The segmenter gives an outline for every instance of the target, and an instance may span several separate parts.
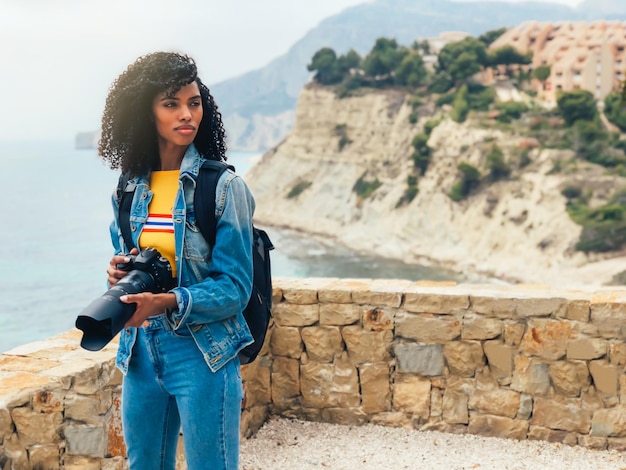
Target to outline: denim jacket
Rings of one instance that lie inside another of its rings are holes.
[[[255,205],[254,198],[242,179],[229,170],[224,172],[217,183],[216,192],[216,215],[217,225],[215,246],[211,248],[197,228],[194,207],[194,193],[197,177],[203,160],[192,143],[188,148],[181,163],[178,192],[175,198],[173,214],[175,246],[175,260],[177,267],[177,286],[170,291],[176,295],[177,310],[167,313],[168,322],[173,330],[192,336],[211,370],[216,371],[236,356],[242,348],[254,341],[242,313],[250,296],[253,278],[252,251],[252,217]],[[131,178],[129,184],[137,184],[131,207],[130,220],[133,242],[139,247],[139,238],[148,216],[148,207],[152,197],[147,176]],[[137,333],[136,327],[128,327],[121,331],[116,366],[126,375]],[[127,253],[119,227],[117,196],[114,192],[112,200],[115,217],[110,227],[111,237],[116,254]]]

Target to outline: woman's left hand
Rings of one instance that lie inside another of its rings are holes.
[[[120,301],[130,304],[135,302],[137,306],[134,313],[124,326],[140,327],[148,325],[147,319],[152,316],[158,315],[165,312],[168,309],[175,309],[177,306],[175,294],[171,293],[155,294],[146,292],[135,294],[128,294],[120,297]]]

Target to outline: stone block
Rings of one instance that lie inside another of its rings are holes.
[[[456,391],[446,390],[443,396],[442,409],[442,413],[444,421],[449,424],[466,424],[469,422],[468,399],[467,395]]]
[[[394,346],[394,351],[397,361],[398,372],[405,373],[413,373],[425,376],[438,376],[443,374],[444,370],[444,360],[443,349],[441,345],[435,344],[399,343]]]
[[[99,421],[99,414],[100,400],[95,396],[91,397],[71,394],[67,396],[65,400],[65,412],[64,416],[75,421],[93,425],[97,425]]]
[[[4,408],[0,408],[0,443],[6,438],[10,436],[14,432],[12,418],[8,409]]]
[[[358,407],[360,403],[360,398],[358,376],[355,366],[345,357],[336,359],[334,364],[326,364],[310,362],[301,366],[301,385],[303,405],[315,408]]]
[[[461,336],[463,340],[486,340],[493,339],[501,335],[503,330],[503,325],[502,321],[496,318],[480,316],[473,314],[469,314],[463,317]]]
[[[588,368],[586,362],[574,361],[557,361],[549,365],[549,374],[553,384],[556,393],[568,397],[576,397],[580,396],[582,390],[586,390],[590,384],[590,377]]]
[[[469,297],[466,295],[455,295],[451,292],[445,293],[440,290],[433,292],[428,292],[428,289],[421,289],[423,292],[406,292],[403,307],[406,311],[416,313],[445,314],[450,314],[464,312],[469,308]]]
[[[591,361],[589,364],[589,370],[593,379],[593,383],[598,391],[604,394],[616,396],[618,392],[618,381],[620,370],[616,367],[603,360],[600,361]]]
[[[431,421],[440,419],[443,415],[443,394],[442,390],[432,387],[431,390],[430,420]]]
[[[126,456],[126,448],[123,436],[121,417],[121,393],[119,394],[114,394],[112,398],[111,412],[108,415],[108,422],[106,423],[107,435],[107,456],[125,458]]]
[[[272,311],[275,323],[278,326],[289,327],[287,326],[296,327],[309,326],[315,324],[319,321],[319,304],[302,305],[298,304],[291,304],[286,302],[282,302],[274,305]]]
[[[621,452],[625,452],[626,450],[626,438],[607,438],[607,449],[610,451]]]
[[[548,365],[538,360],[532,359],[525,356],[516,356],[514,360],[514,368],[513,379],[510,386],[511,389],[519,392],[526,393],[533,396],[542,395],[547,395],[550,391],[550,378]]]
[[[383,362],[391,359],[390,350],[393,338],[393,332],[388,330],[380,331],[364,331],[360,326],[346,326],[340,331],[345,342],[349,357],[353,364],[360,364],[366,362]]]
[[[374,308],[366,310],[363,315],[363,329],[369,331],[380,331],[393,330],[395,325],[395,311],[391,309]]]
[[[64,460],[63,470],[102,470],[102,466],[101,459],[83,457],[79,456],[66,455],[63,460]]]
[[[271,389],[271,373],[272,361],[264,358],[258,358],[257,360],[247,365],[241,366],[241,372],[245,393],[245,406],[250,407],[270,404],[272,400]]]
[[[2,442],[2,457],[11,460],[8,464],[5,461],[4,469],[8,470],[19,469],[31,469],[27,451],[17,434],[13,434]]]
[[[282,297],[289,303],[299,304],[303,305],[308,304],[316,304],[318,301],[318,291],[326,288],[336,282],[337,278],[294,278],[290,279],[284,278],[277,283],[282,291]]]
[[[366,291],[370,289],[370,285],[369,281],[352,279],[340,279],[322,288],[318,292],[318,297],[320,302],[325,303],[353,303],[352,294],[355,291]]]
[[[271,353],[275,356],[289,357],[297,359],[301,356],[303,349],[303,344],[299,328],[295,327],[285,327],[275,326],[272,331],[270,342],[270,347]]]
[[[389,363],[362,364],[358,367],[360,383],[362,406],[364,412],[370,414],[385,412],[390,410],[391,402],[390,375]]]
[[[461,336],[461,323],[458,318],[451,316],[447,316],[424,314],[412,314],[403,312],[399,312],[396,316],[396,336],[397,336],[421,342],[442,342],[451,341]]]
[[[412,427],[410,418],[403,412],[388,412],[384,413],[379,413],[375,415],[370,418],[370,423],[373,425],[385,426],[390,427],[411,429]]]
[[[325,422],[347,426],[361,426],[367,424],[367,416],[363,411],[358,408],[326,408],[320,411],[323,422]]]
[[[364,291],[354,291],[352,294],[353,301],[357,304],[362,305],[370,305],[376,307],[398,307],[402,304],[403,296],[402,289],[397,286],[393,286],[393,281],[389,281],[390,290],[385,290],[383,285],[379,290],[374,290],[374,286],[372,286],[372,290]]]
[[[616,343],[611,343],[609,346],[609,362],[613,365],[619,367],[626,367],[626,343],[620,342]]]
[[[310,360],[317,362],[331,362],[335,356],[341,355],[344,349],[341,333],[338,327],[327,326],[307,327],[302,329],[301,334],[303,340]]]
[[[11,415],[22,445],[27,446],[44,443],[57,443],[61,442],[60,432],[63,419],[61,412],[45,413],[38,413],[27,407],[13,409]]]
[[[566,356],[568,341],[573,337],[573,333],[571,324],[565,321],[538,319],[533,319],[529,324],[520,346],[521,351],[530,356],[536,356],[551,360],[558,360]]]
[[[360,321],[362,308],[357,305],[344,303],[345,304],[337,303],[322,303],[320,306],[320,324],[331,326],[339,326],[355,324]]]
[[[607,448],[608,443],[606,438],[596,437],[591,436],[587,435],[580,435],[577,442],[579,446],[590,449],[599,450],[603,450]]]
[[[475,392],[470,396],[469,405],[471,409],[476,411],[481,414],[501,416],[515,418],[518,414],[520,406],[520,394],[508,389],[492,387],[485,387],[479,386]]]
[[[526,329],[526,324],[518,322],[511,322],[509,321],[504,324],[504,343],[509,346],[517,348],[520,346],[522,339]]]
[[[590,316],[590,300],[571,300],[567,302],[566,318],[569,320],[582,322],[586,323],[589,322]]]
[[[443,351],[446,362],[451,373],[463,377],[473,377],[476,373],[476,371],[482,369],[485,363],[485,358],[480,342],[464,341],[454,341],[443,345]]]
[[[271,379],[272,401],[277,404],[286,399],[299,396],[301,393],[300,370],[300,362],[295,359],[283,358],[279,357],[274,359],[272,366]]]
[[[64,432],[67,444],[66,452],[70,455],[76,455],[101,458],[105,456],[107,447],[106,444],[106,432],[103,426],[73,425],[65,425]]]
[[[572,446],[577,445],[577,434],[571,432],[551,429],[535,425],[531,425],[529,430],[528,437],[529,440],[537,440],[555,443],[563,443]]]
[[[597,338],[577,338],[569,341],[567,345],[567,358],[571,360],[589,360],[601,358],[607,354],[608,344],[605,339]]]
[[[622,340],[626,339],[626,323],[624,320],[626,317],[626,295],[622,292],[601,292],[592,296],[590,307],[590,320],[593,325],[597,326],[599,335],[605,338]]]
[[[530,395],[524,394],[520,394],[520,405],[517,413],[516,418],[522,420],[528,420],[532,414],[533,406],[533,399]]]
[[[29,461],[31,468],[36,469],[56,470],[60,469],[60,450],[58,445],[49,444],[45,445],[33,445],[28,448]]]
[[[514,349],[510,346],[508,346],[497,340],[486,341],[483,347],[491,373],[497,378],[510,377],[513,370],[513,359]]]
[[[44,413],[63,412],[63,402],[65,393],[59,390],[49,390],[45,389],[36,392],[33,396],[33,401],[32,405],[35,412]]]
[[[392,393],[393,395],[392,401],[394,410],[412,414],[424,419],[429,419],[431,384],[429,380],[413,375],[403,375],[396,375]]]
[[[483,415],[470,413],[468,432],[472,434],[490,437],[496,437],[510,439],[525,440],[527,436],[529,425],[527,421],[513,419],[500,416]]]
[[[626,438],[626,407],[622,405],[616,407],[596,410],[593,414],[591,422],[591,430],[590,435],[596,437],[609,437]]]
[[[533,414],[531,420],[531,424],[552,429],[585,434],[589,433],[591,426],[591,411],[582,404],[581,400],[577,399],[557,398],[559,397],[549,398],[537,397],[535,400]]]

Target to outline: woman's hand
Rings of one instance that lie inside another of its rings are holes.
[[[171,293],[154,294],[146,292],[135,294],[128,294],[120,297],[120,301],[127,303],[135,303],[137,306],[134,313],[124,326],[127,327],[132,326],[134,327],[147,326],[147,318],[163,313],[168,309],[175,309],[177,306],[175,294]]]
[[[128,274],[128,271],[121,270],[117,268],[117,264],[126,263],[130,261],[127,255],[115,255],[110,261],[110,265],[107,269],[108,278],[108,282],[110,287],[114,286],[123,277]],[[130,253],[132,255],[137,255],[138,253],[137,248],[133,248]]]

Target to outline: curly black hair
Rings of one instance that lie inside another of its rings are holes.
[[[108,94],[102,119],[101,136],[98,145],[98,153],[112,169],[121,168],[122,172],[129,172],[134,176],[146,174],[158,167],[159,157],[156,128],[152,111],[152,104],[155,97],[161,93],[175,94],[183,87],[195,81],[198,85],[202,101],[203,115],[194,143],[199,153],[206,158],[216,160],[226,160],[225,132],[221,115],[209,90],[197,76],[197,68],[193,59],[185,55],[168,52],[156,52],[140,57],[125,70],[113,83]]]

